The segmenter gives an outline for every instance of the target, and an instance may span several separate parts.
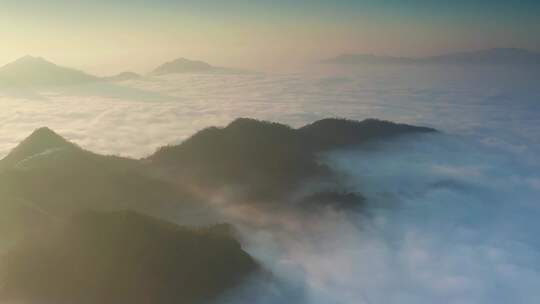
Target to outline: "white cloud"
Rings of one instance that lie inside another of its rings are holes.
[[[540,166],[540,117],[537,102],[540,89],[515,81],[504,81],[489,74],[482,76],[464,71],[446,74],[426,69],[401,71],[374,71],[340,74],[234,75],[183,75],[126,82],[127,86],[139,90],[90,88],[40,92],[0,92],[0,155],[4,155],[33,130],[46,125],[67,138],[93,151],[141,157],[150,154],[159,146],[178,142],[204,127],[225,124],[239,116],[261,118],[298,126],[325,117],[344,117],[358,119],[372,117],[433,126],[450,134],[382,145],[371,151],[351,151],[333,155],[330,161],[350,176],[350,185],[369,197],[370,216],[360,217],[331,212],[315,218],[276,217],[271,214],[253,216],[263,224],[254,226],[245,240],[246,248],[272,270],[295,286],[306,286],[309,303],[536,303],[540,301],[540,270],[540,245],[537,240],[540,188],[538,173]]]

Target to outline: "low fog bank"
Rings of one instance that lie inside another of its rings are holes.
[[[408,137],[355,150],[340,151],[326,155],[323,160],[345,175],[349,188],[361,192],[367,199],[367,207],[359,213],[329,209],[308,215],[250,214],[235,209],[227,215],[240,228],[246,249],[276,276],[282,284],[263,288],[257,282],[226,298],[222,303],[239,303],[247,299],[252,303],[453,303],[535,303],[540,301],[540,264],[540,243],[535,235],[539,228],[540,207],[537,202],[540,192],[540,177],[536,168],[516,158],[514,153],[462,137],[438,134]]]

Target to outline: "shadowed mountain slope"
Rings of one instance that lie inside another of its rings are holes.
[[[361,122],[339,119],[325,119],[298,129],[294,129],[282,124],[260,121],[252,119],[241,118],[234,121],[224,128],[213,127],[202,130],[179,145],[162,148],[147,159],[153,164],[166,170],[179,179],[208,185],[212,187],[226,187],[233,186],[247,193],[249,197],[260,199],[275,199],[289,194],[307,181],[330,176],[330,169],[316,161],[318,154],[329,150],[350,147],[372,140],[380,140],[404,134],[432,132],[436,130],[428,128],[411,126],[376,120],[366,120]]]
[[[18,231],[13,227],[9,227],[9,223],[30,227],[33,223],[63,217],[75,212],[86,209],[116,210],[130,208],[151,213],[160,213],[172,208],[177,208],[191,200],[180,188],[151,176],[148,169],[138,161],[114,156],[102,156],[85,150],[69,142],[49,129],[42,128],[35,131],[0,162],[0,220],[0,233],[11,230]]]
[[[436,132],[432,129],[375,120],[355,121],[339,119],[325,119],[297,129],[281,124],[241,118],[222,128],[210,127],[197,133],[179,145],[162,148],[147,159],[139,160],[94,154],[68,141],[48,128],[38,129],[0,161],[0,249],[8,251],[1,266],[0,301],[12,303],[104,304],[191,303],[208,303],[229,291],[252,274],[261,273],[258,265],[241,247],[231,234],[227,224],[204,229],[187,229],[149,216],[151,215],[184,223],[180,217],[208,216],[214,212],[227,219],[227,212],[248,202],[258,212],[266,212],[265,207],[305,213],[327,207],[350,210],[360,207],[364,200],[361,194],[348,192],[347,189],[316,187],[317,191],[303,191],[302,186],[313,181],[321,184],[331,181],[340,186],[331,169],[319,161],[319,154],[336,149],[347,148],[378,140],[384,140],[407,134]],[[225,198],[224,205],[201,203],[217,194]],[[238,193],[229,197],[225,191],[232,189]]]
[[[279,192],[288,193],[304,177],[320,176],[326,172],[325,168],[313,162],[313,157],[310,151],[306,149],[298,139],[296,131],[284,125],[247,119],[237,119],[225,128],[208,128],[199,132],[178,146],[164,147],[149,158],[152,163],[174,174],[176,178],[218,188],[227,185],[231,185],[242,188],[258,197],[272,199]]]
[[[69,142],[59,135],[47,127],[43,127],[36,130],[9,153],[5,158],[0,161],[0,164],[5,166],[11,164],[18,165],[15,163],[23,161],[29,158],[54,152],[55,150],[70,149],[80,149],[79,147]]]
[[[319,154],[330,150],[351,147],[375,140],[382,140],[405,134],[433,132],[431,128],[417,127],[376,120],[354,121],[338,119],[325,119],[297,129],[280,124],[242,118],[234,121],[224,128],[213,127],[202,130],[179,145],[164,147],[143,161],[113,156],[100,155],[87,151],[68,141],[49,129],[42,128],[35,131],[0,162],[0,234],[7,235],[33,228],[38,230],[41,225],[85,209],[106,210],[132,209],[162,217],[210,219],[208,206],[199,202],[209,200],[209,195],[220,193],[225,190],[236,199],[253,202],[271,202],[280,206],[290,206],[291,200],[303,209],[317,205],[352,206],[355,199],[360,205],[363,200],[362,196],[339,187],[327,188],[324,193],[302,193],[303,187],[314,182],[340,185],[330,168],[319,162]]]
[[[381,120],[373,119],[367,119],[362,121],[358,121],[342,119],[329,118],[314,122],[298,129],[298,133],[312,150],[317,152],[354,146],[373,140],[382,140],[396,136],[407,134],[434,132],[435,130],[431,128],[399,124]]]
[[[4,274],[0,295],[4,300],[67,304],[97,303],[126,304],[206,303],[239,284],[250,275],[258,271],[259,267],[222,225],[205,229],[189,229],[133,212],[124,211],[111,213],[87,212],[74,216],[56,228],[42,232],[34,238],[29,238],[8,252],[3,265]]]

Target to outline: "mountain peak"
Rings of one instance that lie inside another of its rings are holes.
[[[42,139],[52,139],[56,140],[60,139],[64,140],[63,138],[51,129],[47,127],[40,127],[32,132],[30,136],[27,139],[37,138]]]
[[[205,72],[212,71],[218,69],[205,62],[197,60],[192,60],[181,57],[171,61],[167,62],[156,68],[153,73],[158,75],[163,74],[183,73],[200,72]]]
[[[77,84],[90,82],[98,80],[98,78],[77,70],[60,66],[48,61],[41,57],[35,57],[27,55],[5,65],[0,68],[0,85],[9,86],[47,86],[49,85],[56,86]]]
[[[41,127],[33,132],[8,154],[2,161],[5,162],[18,162],[31,156],[57,149],[71,148],[75,148],[76,146],[59,135],[48,127]]]
[[[203,61],[199,60],[193,60],[182,57],[180,57],[172,61],[168,62],[168,64],[180,64],[188,66],[197,67],[211,67],[211,65]]]
[[[136,73],[128,71],[125,71],[112,76],[102,78],[108,81],[114,81],[112,82],[119,81],[123,81],[139,79],[144,77]]]
[[[211,66],[207,63],[199,60],[194,60],[188,59],[184,57],[180,57],[170,62],[179,63],[195,63],[207,66]]]
[[[0,69],[0,71],[4,71],[7,73],[24,73],[35,72],[41,70],[45,70],[56,69],[60,68],[60,67],[42,57],[36,57],[27,55],[22,57],[21,57],[12,62],[5,65]]]
[[[32,132],[26,139],[22,141],[20,145],[31,146],[39,152],[43,152],[38,150],[43,150],[68,146],[74,145],[48,127],[41,127]]]
[[[29,55],[25,55],[25,56],[19,58],[12,63],[16,63],[18,64],[35,63],[44,63],[53,64],[42,57],[37,57]]]

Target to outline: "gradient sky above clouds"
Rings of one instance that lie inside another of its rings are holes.
[[[0,37],[2,44],[0,51],[0,65],[27,54],[45,57],[58,63],[72,66],[100,74],[119,72],[127,68],[144,73],[161,62],[181,56],[207,61],[219,65],[258,69],[276,68],[309,62],[346,52],[354,52],[412,56],[417,56],[492,47],[517,47],[540,51],[540,4],[536,1],[428,1],[424,0],[402,1],[348,0],[326,1],[316,0],[278,1],[140,0],[17,0],[0,0]]]

